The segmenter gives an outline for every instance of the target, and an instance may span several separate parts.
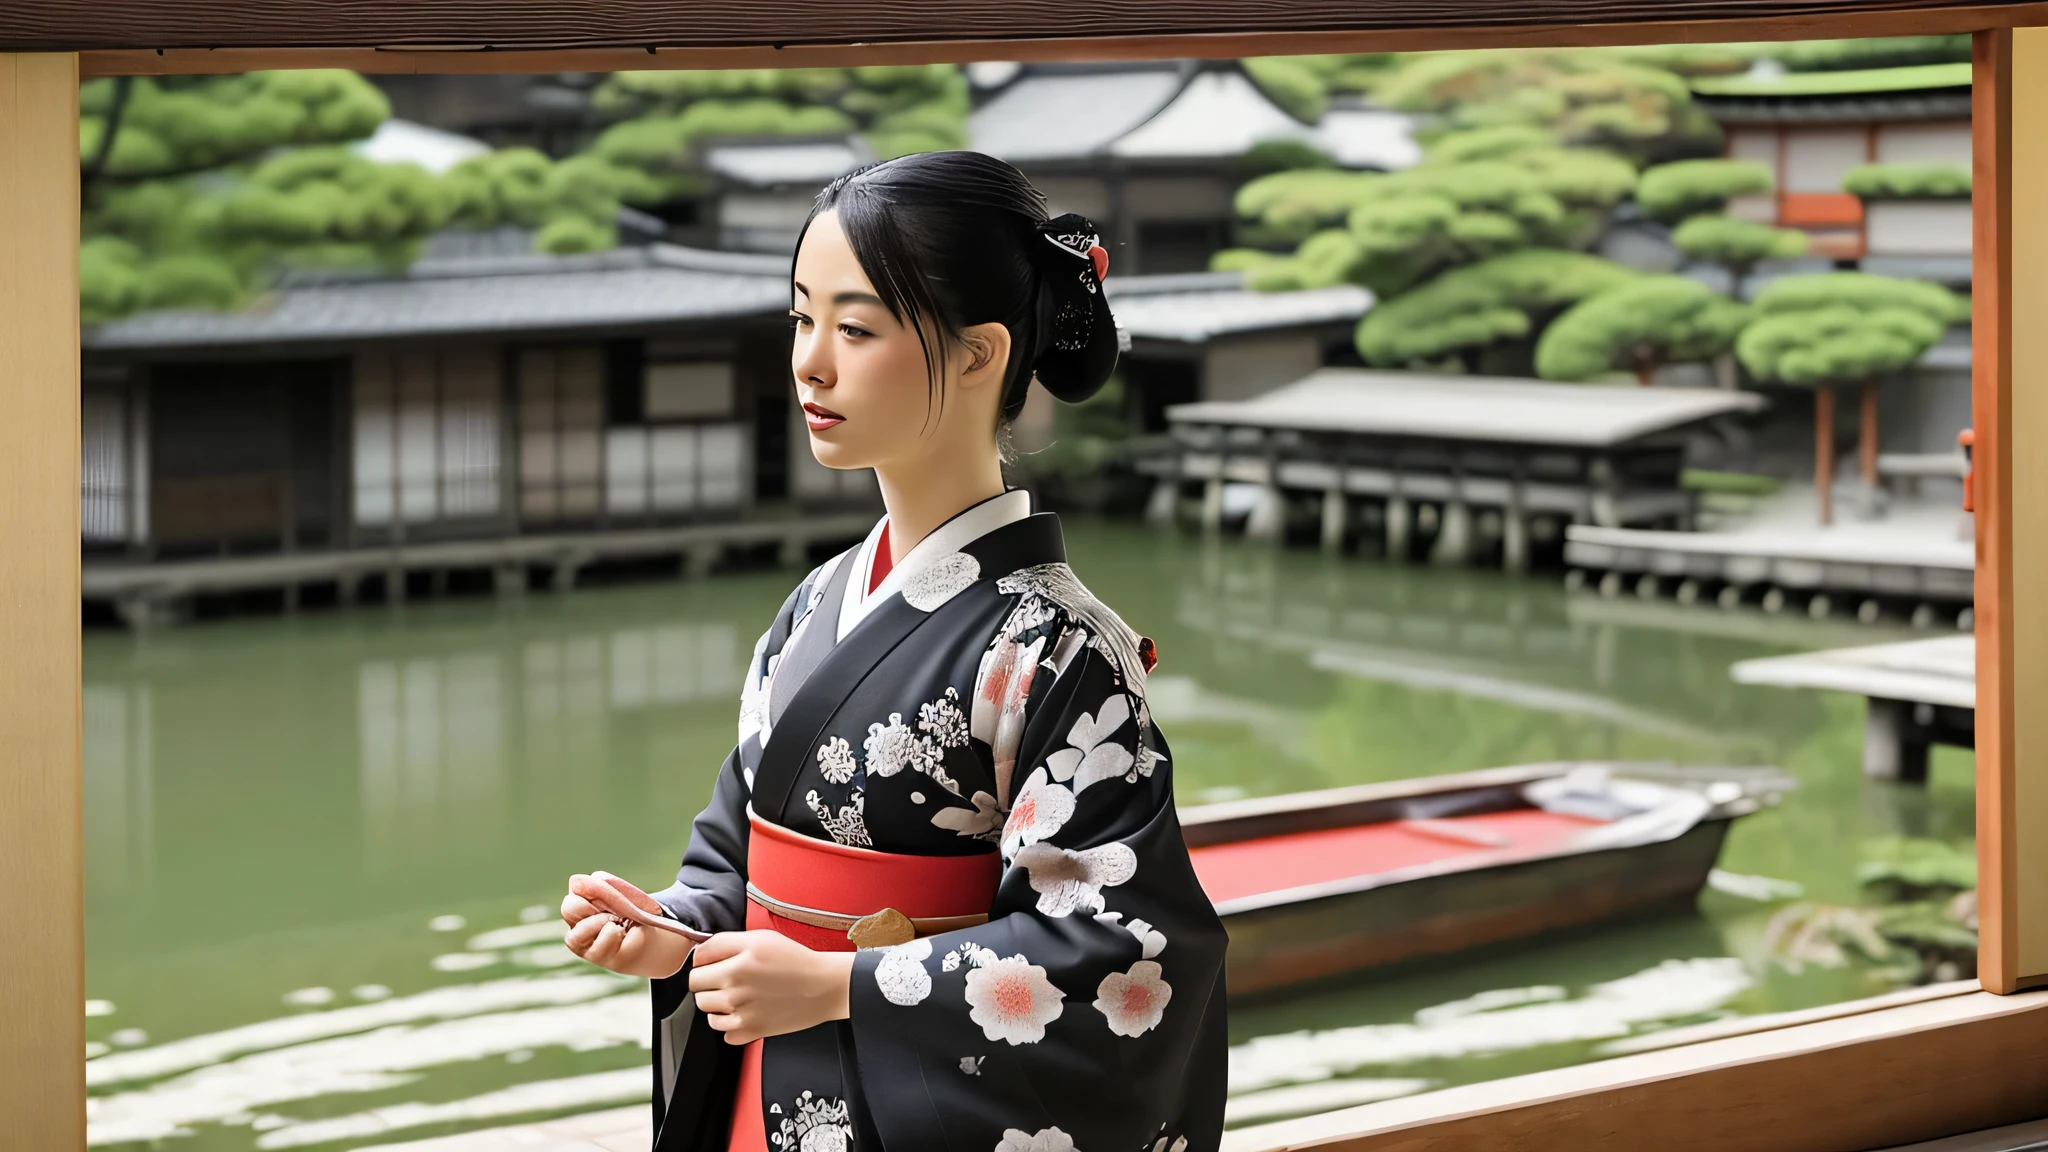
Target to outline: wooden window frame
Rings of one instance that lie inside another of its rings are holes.
[[[2048,452],[2016,453],[2015,443],[2048,444],[2048,388],[2013,389],[2048,369],[2048,224],[2011,207],[2048,194],[2048,23],[2048,3],[1912,8],[1890,0],[1856,0],[1791,14],[1729,0],[1715,19],[1573,18],[1493,25],[1371,19],[1375,9],[1331,7],[1324,28],[1305,27],[1318,8],[1244,7],[1233,31],[1069,37],[1056,8],[998,37],[782,45],[761,34],[687,47],[694,11],[673,10],[675,41],[626,46],[585,33],[505,48],[435,42],[402,14],[446,15],[410,0],[348,5],[349,30],[281,47],[227,46],[250,13],[315,9],[233,2],[204,7],[125,0],[20,0],[0,6],[0,233],[0,590],[0,930],[0,1112],[10,1146],[83,1150],[83,886],[79,610],[78,80],[102,75],[224,73],[266,68],[343,67],[368,72],[468,73],[913,63],[983,59],[1112,59],[1972,33],[1975,37],[1974,372],[1981,981],[1738,1023],[1739,1034],[1228,1133],[1231,1152],[1317,1147],[1413,1151],[1460,1148],[1701,1151],[1873,1148],[2048,1115],[2048,991],[2048,941],[2048,717],[2014,707],[2048,692],[2048,609],[2015,596],[2022,574],[2048,576]],[[164,35],[121,35],[122,20],[148,23],[151,10],[180,9],[182,46],[156,47]],[[1214,28],[1238,0],[1178,1],[1190,27]],[[621,6],[558,2],[556,15]],[[552,5],[540,0],[508,9],[518,19]],[[762,19],[797,25],[796,15],[764,9]]]

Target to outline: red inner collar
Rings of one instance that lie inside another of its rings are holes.
[[[872,559],[868,591],[871,595],[892,569],[893,561],[888,525],[886,522],[882,527]]]

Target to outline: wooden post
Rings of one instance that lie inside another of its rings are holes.
[[[1874,496],[1878,485],[1877,459],[1879,450],[1879,392],[1877,380],[1871,378],[1863,381],[1860,388],[1859,432],[1859,475],[1866,492]]]
[[[1222,503],[1223,481],[1219,467],[1218,474],[1207,479],[1204,486],[1204,493],[1200,516],[1200,527],[1205,534],[1215,534],[1220,532],[1222,520]]]
[[[2048,604],[2037,592],[2048,571],[2048,460],[2016,447],[2048,443],[2048,396],[2014,381],[2037,381],[2048,368],[2048,334],[2040,320],[2048,300],[2048,219],[2013,207],[2048,193],[2048,31],[2020,29],[1975,34],[1973,100],[1973,387],[1975,544],[1976,732],[1980,925],[1979,978],[1986,989],[2004,993],[2048,982],[2048,743],[2048,721],[2036,705],[2048,688]]]
[[[1868,699],[1863,756],[1863,772],[1867,777],[1905,783],[1926,784],[1930,747],[1927,733],[1913,722],[1914,705],[1910,702],[1872,697]]]
[[[1815,484],[1819,524],[1826,525],[1832,524],[1832,481],[1835,468],[1834,447],[1834,398],[1832,385],[1824,383],[1815,386],[1814,397],[1815,437]]]
[[[83,914],[80,599],[79,235],[78,68],[75,54],[0,54],[0,288],[0,492],[0,725],[0,924],[0,1073],[0,1145],[57,1152],[84,1148]]]
[[[1509,479],[1507,500],[1502,510],[1502,550],[1503,570],[1512,573],[1523,573],[1529,569],[1529,522],[1524,491],[1526,482],[1525,470],[1522,462],[1518,460]]]
[[[1324,492],[1321,511],[1320,538],[1321,547],[1328,552],[1340,552],[1343,547],[1348,518],[1347,503],[1343,487],[1343,478],[1341,468],[1333,486]]]
[[[1398,491],[1387,499],[1384,521],[1386,559],[1404,561],[1408,558],[1411,537],[1412,503]]]

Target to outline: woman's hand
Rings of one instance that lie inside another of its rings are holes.
[[[742,1045],[763,1037],[790,1033],[849,1016],[849,986],[854,957],[852,952],[816,952],[774,931],[721,932],[698,946],[688,985],[712,1027],[724,1033],[727,1044]]]
[[[654,978],[671,976],[681,969],[691,952],[691,942],[681,936],[631,923],[628,903],[656,916],[668,915],[647,893],[623,879],[602,872],[592,875],[578,874],[570,877],[569,890],[561,905],[561,916],[569,928],[564,941],[570,951],[585,960],[621,974]]]

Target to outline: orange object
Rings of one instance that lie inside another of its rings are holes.
[[[1440,862],[1463,856],[1496,852],[1537,855],[1563,848],[1573,835],[1602,822],[1531,808],[1477,815],[1424,820],[1401,820],[1279,835],[1192,848],[1189,855],[1206,894],[1216,902]]]
[[[1974,429],[1966,428],[1958,433],[1957,441],[1964,453],[1967,465],[1964,483],[1962,509],[1967,512],[1975,512],[1974,488],[1975,467],[1973,457],[1975,441]]]
[[[1860,226],[1864,219],[1863,203],[1858,197],[1844,193],[1787,193],[1779,195],[1779,223],[1783,226],[1793,227]]]

